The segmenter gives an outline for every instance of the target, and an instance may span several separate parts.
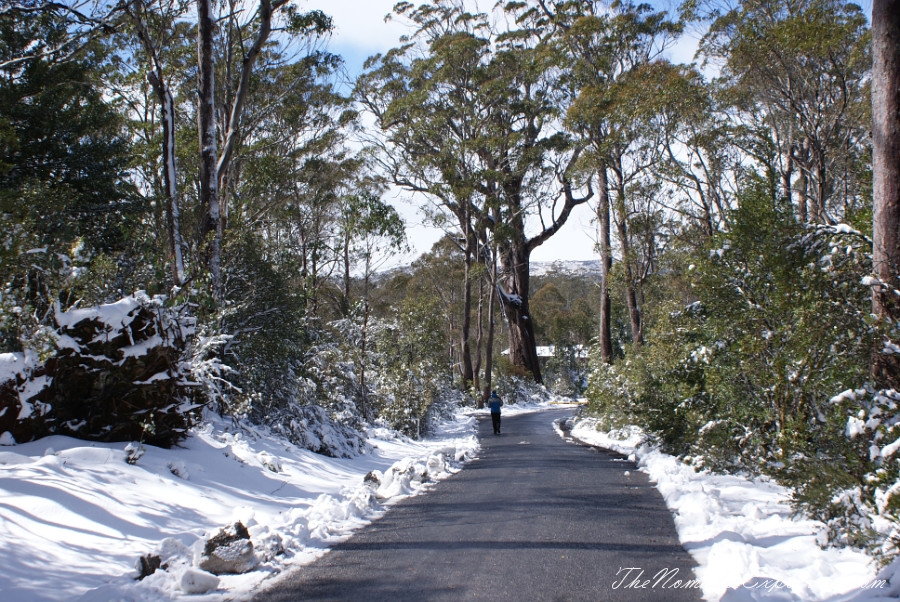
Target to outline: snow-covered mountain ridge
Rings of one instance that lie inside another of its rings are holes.
[[[600,272],[600,259],[594,260],[560,260],[548,262],[541,262],[533,261],[530,265],[530,276],[545,276],[554,273],[569,276],[579,276],[588,277],[599,276]]]

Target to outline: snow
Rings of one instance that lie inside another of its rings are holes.
[[[129,314],[140,307],[142,301],[148,302],[149,298],[142,291],[134,295],[124,298],[114,303],[84,309],[74,308],[64,312],[58,305],[55,309],[55,319],[60,328],[72,327],[80,321],[94,319],[112,327],[117,330],[131,322]]]
[[[530,276],[535,277],[546,276],[556,274],[560,274],[572,276],[591,277],[599,276],[601,269],[601,261],[596,259],[579,261],[575,260],[537,261],[531,261],[529,264],[529,270]]]
[[[900,560],[878,574],[869,557],[854,549],[820,548],[816,535],[825,527],[822,523],[794,514],[790,504],[790,491],[768,479],[697,472],[687,464],[652,447],[638,426],[603,433],[592,418],[575,422],[571,436],[584,442],[613,450],[628,456],[656,485],[673,515],[680,540],[699,565],[696,572],[705,600],[729,602],[794,601],[853,601],[857,602],[896,599],[900,594]],[[854,392],[848,391],[840,395],[848,397]]]
[[[554,345],[543,346],[539,345],[536,348],[536,353],[538,358],[551,358],[555,356],[556,351]],[[575,355],[578,359],[587,359],[589,355],[589,350],[583,345],[575,345],[573,348]],[[501,355],[508,356],[510,353],[510,348],[507,348],[501,352]]]
[[[312,561],[351,532],[379,517],[395,500],[427,490],[430,483],[452,474],[478,451],[473,417],[460,414],[442,425],[434,437],[416,442],[383,428],[369,429],[370,452],[351,459],[328,458],[295,446],[266,432],[236,427],[229,421],[211,417],[178,448],[169,450],[129,443],[135,463],[126,463],[126,444],[91,443],[57,435],[17,446],[7,432],[0,439],[0,463],[0,555],[5,570],[0,571],[0,598],[6,602],[36,602],[65,599],[85,602],[183,600],[219,601],[242,596],[287,567]],[[205,540],[239,520],[248,528],[260,565],[246,574],[215,576],[198,569]],[[167,568],[136,582],[138,559],[155,554]],[[364,479],[368,473],[387,475],[380,484],[368,484]]]
[[[204,594],[217,589],[220,581],[216,576],[201,570],[190,567],[184,570],[180,583],[181,590],[187,594]]]
[[[381,426],[368,429],[371,451],[351,459],[329,458],[301,449],[264,431],[237,427],[229,421],[210,417],[179,448],[167,450],[149,446],[93,443],[57,436],[19,445],[5,432],[0,439],[0,520],[0,597],[4,602],[74,600],[83,602],[192,600],[207,602],[241,599],[283,570],[313,561],[357,529],[377,518],[396,500],[428,490],[429,484],[458,470],[479,451],[474,426],[479,411],[460,412],[431,438],[415,442]],[[636,427],[601,433],[591,418],[575,422],[572,437],[626,454],[657,486],[673,515],[680,540],[699,565],[696,572],[705,600],[730,602],[790,600],[872,602],[900,597],[900,562],[877,573],[868,556],[852,549],[820,549],[816,539],[824,524],[793,514],[789,491],[768,479],[696,472],[692,466],[654,448]],[[239,520],[248,528],[259,565],[246,574],[216,576],[198,568],[206,539]],[[504,416],[544,410],[551,404],[537,398],[504,405]],[[156,555],[167,568],[136,582],[138,558]],[[837,397],[850,398],[858,393],[849,389]]]
[[[28,373],[38,365],[37,357],[32,350],[27,350],[23,353],[18,352],[10,353],[0,353],[0,383],[12,380],[16,380],[17,376],[27,377]]]

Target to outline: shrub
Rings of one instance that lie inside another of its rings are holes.
[[[828,402],[836,393],[866,381],[876,334],[868,319],[870,296],[863,277],[871,271],[870,240],[848,226],[805,226],[795,222],[789,205],[772,197],[764,184],[756,182],[742,191],[740,207],[731,215],[731,231],[715,236],[703,255],[694,257],[688,277],[696,301],[685,307],[661,306],[653,317],[644,348],[632,348],[612,367],[601,366],[595,357],[588,392],[591,410],[612,422],[634,421],[657,435],[670,452],[695,458],[695,462],[712,469],[769,473],[796,489],[797,505],[820,517],[827,517],[835,493],[865,482],[865,451],[844,436],[848,410]]]

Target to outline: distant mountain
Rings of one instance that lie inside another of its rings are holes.
[[[595,260],[560,260],[547,262],[535,261],[530,262],[530,275],[534,277],[545,276],[552,273],[568,276],[599,277],[600,271],[600,259]],[[399,274],[412,274],[412,269],[410,265],[393,266],[386,270],[376,273],[373,277],[373,282],[377,284]]]
[[[580,261],[572,260],[561,260],[549,262],[538,262],[532,261],[530,265],[530,276],[545,276],[553,272],[564,275],[571,276],[599,276],[601,263],[598,258],[597,260],[591,260]]]

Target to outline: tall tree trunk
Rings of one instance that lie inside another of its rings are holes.
[[[463,388],[468,389],[474,379],[474,372],[472,368],[472,348],[469,340],[472,328],[472,280],[471,275],[472,269],[474,238],[471,234],[471,219],[469,215],[467,202],[464,219],[460,219],[460,226],[466,238],[463,253],[464,257],[463,270],[463,315],[462,327],[460,331],[459,362],[459,370],[463,380]]]
[[[345,231],[342,245],[343,259],[343,297],[340,303],[341,312],[344,317],[349,316],[350,310],[351,284],[351,277],[350,270],[351,266],[350,257],[350,233]]]
[[[633,264],[633,253],[628,234],[628,221],[625,185],[621,163],[621,157],[618,157],[615,171],[616,175],[616,186],[615,217],[617,232],[622,249],[624,274],[626,290],[626,303],[629,313],[633,342],[637,346],[643,345],[642,322],[635,282]]]
[[[613,359],[613,353],[611,337],[611,301],[609,291],[609,279],[612,262],[609,191],[608,178],[605,163],[598,171],[598,196],[597,215],[599,226],[599,248],[601,261],[600,272],[600,293],[599,338],[601,359],[604,363],[611,364]]]
[[[364,419],[371,421],[376,417],[371,413],[368,395],[366,366],[367,364],[368,330],[370,316],[369,293],[369,288],[370,272],[367,258],[366,270],[364,276],[363,305],[363,322],[361,332],[359,369],[360,397],[361,406],[360,411]]]
[[[184,283],[185,273],[183,254],[183,241],[181,231],[181,213],[177,190],[177,179],[174,99],[168,87],[164,82],[160,82],[158,93],[162,106],[162,115],[161,124],[163,129],[164,143],[163,151],[164,177],[164,183],[166,188],[167,208],[167,221],[169,236],[170,253],[173,261],[173,280],[178,287]]]
[[[214,43],[215,21],[212,0],[197,0],[198,18],[198,126],[200,142],[200,245],[206,245],[206,262],[211,275],[214,296],[218,301],[222,298],[221,250],[225,227],[220,192],[227,184],[232,163],[233,154],[240,136],[240,126],[243,109],[249,89],[252,70],[271,33],[271,24],[274,11],[284,6],[287,0],[260,0],[258,12],[259,28],[253,42],[242,58],[240,75],[237,87],[226,110],[228,121],[224,124],[222,154],[218,155],[215,113],[215,66]]]
[[[466,246],[464,250],[463,305],[462,325],[460,335],[460,372],[463,382],[463,388],[468,389],[474,379],[470,343],[471,319],[471,301],[472,301],[470,272],[473,259],[471,249],[471,237],[467,236]]]
[[[169,251],[172,262],[173,281],[175,285],[180,286],[184,283],[185,273],[183,254],[183,241],[181,231],[181,213],[177,187],[176,143],[175,130],[175,103],[160,60],[159,51],[150,34],[144,17],[146,7],[142,0],[135,0],[126,6],[127,12],[135,26],[139,40],[150,61],[151,67],[147,75],[147,79],[160,105],[161,115],[160,121],[163,135],[162,161],[163,165],[163,179],[166,201],[166,214]]]
[[[808,210],[808,178],[805,171],[801,169],[798,181],[798,220],[803,224],[807,223],[809,219]]]
[[[536,383],[542,383],[541,371],[537,355],[534,328],[530,313],[528,298],[530,281],[529,268],[530,263],[527,245],[524,240],[515,240],[507,243],[501,253],[503,265],[503,277],[505,289],[500,291],[505,315],[509,326],[509,339],[510,359],[513,365],[520,366],[531,372],[533,378]]]
[[[900,0],[874,0],[872,19],[873,53],[872,97],[873,107],[873,186],[874,208],[873,233],[874,242],[873,265],[876,276],[888,286],[873,288],[873,313],[882,318],[894,322],[900,319],[900,302],[891,290],[900,287],[898,280],[900,273]]]
[[[484,324],[484,307],[485,303],[484,294],[484,278],[479,278],[478,305],[476,323],[477,323],[475,351],[473,361],[473,387],[475,391],[481,391],[481,378],[480,378],[484,344],[485,331]]]
[[[197,0],[198,18],[198,124],[200,151],[200,208],[201,212],[200,233],[200,244],[205,246],[205,259],[212,278],[213,295],[217,300],[221,298],[220,233],[220,215],[218,185],[219,181],[217,167],[217,143],[215,113],[215,70],[213,41],[215,26],[215,21],[212,11],[212,0]]]
[[[481,397],[478,401],[478,407],[483,408],[490,394],[492,386],[493,352],[495,329],[495,312],[498,282],[497,281],[497,251],[495,246],[491,254],[490,291],[488,305],[488,327],[484,373],[484,386]]]
[[[825,159],[820,148],[816,155],[816,168],[817,184],[816,211],[817,223],[824,224],[828,222],[828,214],[826,210],[826,203],[829,185],[828,180],[828,174]]]
[[[786,149],[785,168],[782,174],[782,195],[786,198],[789,203],[792,199],[792,179],[794,168],[793,144],[789,142]]]

